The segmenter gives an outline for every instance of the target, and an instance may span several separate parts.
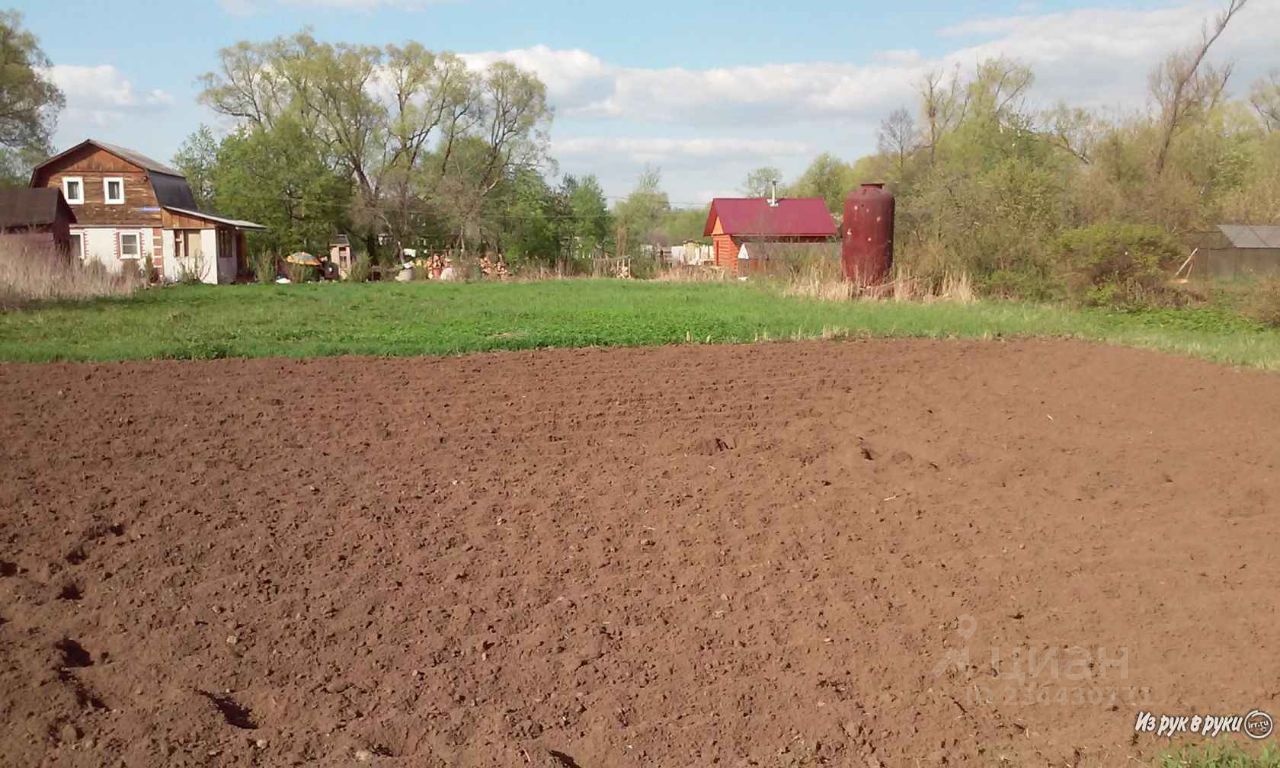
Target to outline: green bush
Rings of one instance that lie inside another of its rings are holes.
[[[1266,326],[1273,328],[1280,328],[1280,278],[1271,278],[1260,283],[1250,297],[1246,313],[1250,318]]]
[[[1065,274],[1064,282],[1070,298],[1079,303],[1091,306],[1132,307],[1159,304],[1177,303],[1184,294],[1167,287],[1168,272],[1175,268],[1183,249],[1176,238],[1161,228],[1145,225],[1123,224],[1100,224],[1065,232],[1058,240],[1059,263]]]
[[[657,276],[659,264],[657,259],[652,256],[643,255],[635,257],[630,260],[630,273],[632,278],[636,279],[647,280],[652,279]]]

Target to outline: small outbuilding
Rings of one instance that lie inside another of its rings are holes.
[[[795,248],[798,244],[824,248],[829,245],[831,258],[839,257],[835,242],[838,233],[834,220],[822,198],[716,198],[712,202],[703,234],[713,239],[713,257],[715,265],[731,274],[745,276],[750,273],[765,271],[769,254]],[[784,244],[794,248],[775,248],[772,244]]]
[[[349,274],[354,264],[353,251],[348,234],[340,233],[333,237],[329,245],[329,261],[336,266],[339,276],[345,279]]]
[[[1191,244],[1195,251],[1194,259],[1189,266],[1193,275],[1220,278],[1260,277],[1280,275],[1280,226],[1221,224],[1210,230],[1193,235]]]
[[[71,247],[70,228],[76,221],[75,215],[58,188],[6,188],[0,190],[0,235],[6,243],[20,242],[23,246],[35,249],[51,248],[62,254],[70,254]]]

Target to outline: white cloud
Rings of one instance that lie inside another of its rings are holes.
[[[615,65],[585,50],[537,47],[464,56],[475,68],[503,58],[540,74],[557,111],[557,132],[570,125],[577,137],[556,141],[554,151],[568,170],[580,173],[600,167],[606,185],[623,192],[641,164],[662,164],[669,183],[683,185],[686,197],[712,186],[733,187],[748,168],[773,163],[794,176],[814,152],[829,149],[850,158],[874,150],[876,126],[892,109],[916,104],[916,84],[929,70],[970,69],[985,57],[1008,56],[1030,65],[1038,77],[1030,98],[1044,106],[1060,100],[1095,108],[1131,110],[1147,104],[1147,73],[1169,52],[1194,40],[1222,4],[1213,0],[1184,0],[1178,4],[1152,9],[1088,8],[1062,12],[1039,12],[1036,3],[1024,3],[1017,15],[976,19],[935,32],[951,49],[928,56],[915,49],[871,51],[864,62],[811,62],[697,69],[680,67],[650,68]],[[1274,45],[1274,30],[1280,29],[1280,0],[1252,0],[1215,48],[1214,58],[1236,61],[1236,91],[1269,68],[1280,66],[1280,49]],[[622,131],[642,134],[647,138],[619,138]],[[684,138],[652,138],[655,133]]]
[[[767,139],[703,138],[686,139],[652,138],[579,137],[556,140],[553,144],[553,154],[557,157],[567,158],[590,157],[606,153],[616,156],[621,156],[638,163],[657,163],[688,158],[697,159],[721,159],[749,155],[806,157],[815,151],[805,142]]]
[[[884,112],[915,100],[914,86],[921,76],[932,69],[970,66],[985,58],[1004,55],[1029,63],[1038,75],[1038,92],[1046,102],[1061,99],[1097,105],[1131,104],[1145,98],[1146,72],[1171,50],[1194,39],[1216,5],[1199,2],[1152,10],[1083,9],[1058,13],[978,19],[938,31],[943,38],[969,41],[944,55],[926,58],[916,50],[887,50],[872,54],[872,63],[816,62],[702,69],[621,67],[581,50],[554,50],[544,46],[465,56],[476,67],[502,58],[537,72],[548,85],[549,94],[562,115],[683,123],[696,125],[739,124],[745,120],[769,123],[860,118],[875,122]],[[1219,44],[1218,56],[1232,56],[1243,64],[1280,63],[1280,57],[1267,30],[1280,29],[1280,0],[1253,0]]]
[[[99,127],[110,127],[128,116],[161,110],[173,104],[173,96],[160,89],[140,90],[114,66],[105,64],[96,66],[56,65],[50,68],[49,76],[66,96],[66,109],[59,122],[65,125],[91,125]]]

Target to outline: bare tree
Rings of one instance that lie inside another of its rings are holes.
[[[1267,77],[1256,82],[1251,90],[1250,97],[1250,102],[1259,115],[1268,131],[1280,131],[1280,69],[1270,71]]]
[[[1156,175],[1162,175],[1174,137],[1191,120],[1211,109],[1221,97],[1232,71],[1230,64],[1219,67],[1204,63],[1209,51],[1224,32],[1232,19],[1245,7],[1247,0],[1229,0],[1229,4],[1202,33],[1200,41],[1187,48],[1171,54],[1150,76],[1150,88],[1160,108],[1160,140],[1156,163]]]
[[[1041,133],[1050,144],[1070,154],[1085,164],[1091,164],[1093,151],[1105,130],[1104,122],[1087,109],[1070,107],[1063,102],[1045,113],[1041,117],[1042,126]]]
[[[899,176],[904,172],[907,160],[917,150],[919,140],[917,127],[914,118],[908,110],[900,108],[893,111],[881,124],[878,134],[878,149],[882,154],[894,156]]]
[[[927,135],[927,144],[931,166],[936,163],[937,147],[942,137],[961,120],[968,103],[960,86],[958,70],[953,70],[948,80],[940,70],[934,70],[926,75],[920,83],[919,90],[922,102],[922,110],[926,121]]]

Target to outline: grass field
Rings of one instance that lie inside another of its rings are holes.
[[[1121,314],[999,302],[916,304],[912,303],[824,302],[784,297],[766,288],[743,285],[575,280],[531,283],[455,284],[321,284],[278,286],[185,286],[146,291],[129,298],[55,304],[0,314],[0,361],[27,361],[357,355],[395,356],[528,348],[742,342],[833,336],[992,337],[1029,335],[1079,338],[1165,350],[1233,364],[1280,370],[1280,332],[1266,330],[1229,312],[1207,309]]]

